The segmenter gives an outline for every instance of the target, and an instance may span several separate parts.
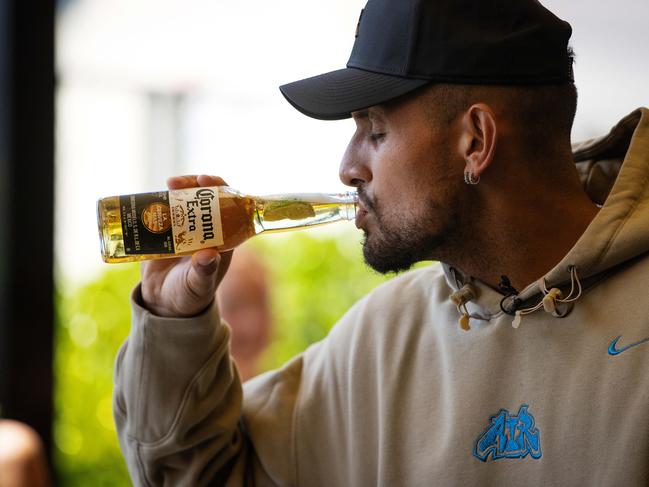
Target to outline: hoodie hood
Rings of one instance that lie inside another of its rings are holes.
[[[546,281],[557,284],[569,266],[576,265],[582,278],[587,279],[617,266],[649,251],[649,109],[640,109],[627,116],[605,137],[579,145],[574,155],[588,194],[594,202],[603,206],[582,236],[559,264],[546,275]]]
[[[557,265],[538,281],[529,285],[517,295],[503,302],[503,295],[481,282],[464,275],[457,270],[444,265],[444,269],[450,285],[461,294],[451,298],[455,302],[464,301],[458,309],[474,318],[489,319],[506,311],[511,314],[525,307],[528,312],[542,308],[542,300],[547,302],[546,311],[555,311],[551,302],[557,297],[545,299],[551,289],[562,289],[563,303],[571,305],[580,295],[582,286],[588,287],[620,266],[649,251],[649,110],[643,108],[635,111],[618,123],[606,136],[573,145],[573,155],[586,192],[601,209],[574,246]],[[554,316],[562,316],[562,312],[555,312]]]

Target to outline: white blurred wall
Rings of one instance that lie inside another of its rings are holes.
[[[364,0],[285,0],[278,2],[259,0],[227,2],[215,0],[70,0],[60,12],[58,24],[57,67],[59,84],[57,102],[57,258],[60,277],[76,283],[90,278],[102,268],[96,228],[95,201],[99,196],[161,189],[170,173],[211,173],[223,176],[230,185],[254,195],[287,191],[333,191],[343,188],[337,177],[338,162],[353,128],[350,121],[327,123],[305,118],[286,103],[277,88],[280,84],[345,66],[353,42],[355,28]],[[649,72],[644,51],[649,44],[649,30],[642,25],[649,16],[649,1],[619,0],[614,7],[610,2],[578,0],[566,1],[552,0],[543,3],[574,25],[573,46],[578,54],[576,72],[581,100],[574,132],[575,140],[603,133],[619,118],[648,100]],[[170,141],[169,128],[178,127],[177,137]]]
[[[579,105],[572,137],[575,141],[601,134],[606,131],[618,120],[640,106],[649,106],[649,67],[647,51],[649,44],[649,30],[646,25],[649,20],[649,0],[619,0],[615,2],[599,0],[541,0],[543,4],[560,17],[570,22],[573,28],[572,45],[576,52],[575,76],[579,92]]]

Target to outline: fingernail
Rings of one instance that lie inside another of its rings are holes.
[[[216,256],[207,254],[208,255],[202,254],[200,254],[195,257],[198,263],[198,264],[204,267],[210,266],[214,264],[216,260]]]

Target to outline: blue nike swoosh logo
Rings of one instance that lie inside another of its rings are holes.
[[[634,343],[618,348],[616,348],[617,344],[621,337],[622,336],[618,336],[613,339],[608,348],[608,355],[614,356],[618,355],[630,349],[642,344],[649,342],[649,337]]]

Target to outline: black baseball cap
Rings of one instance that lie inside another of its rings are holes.
[[[328,120],[349,118],[351,112],[388,101],[430,83],[497,85],[542,85],[574,82],[572,58],[567,45],[572,32],[571,25],[560,19],[535,0],[369,0],[360,15],[356,31],[356,39],[346,68],[280,86],[281,92],[296,109],[313,118]]]

